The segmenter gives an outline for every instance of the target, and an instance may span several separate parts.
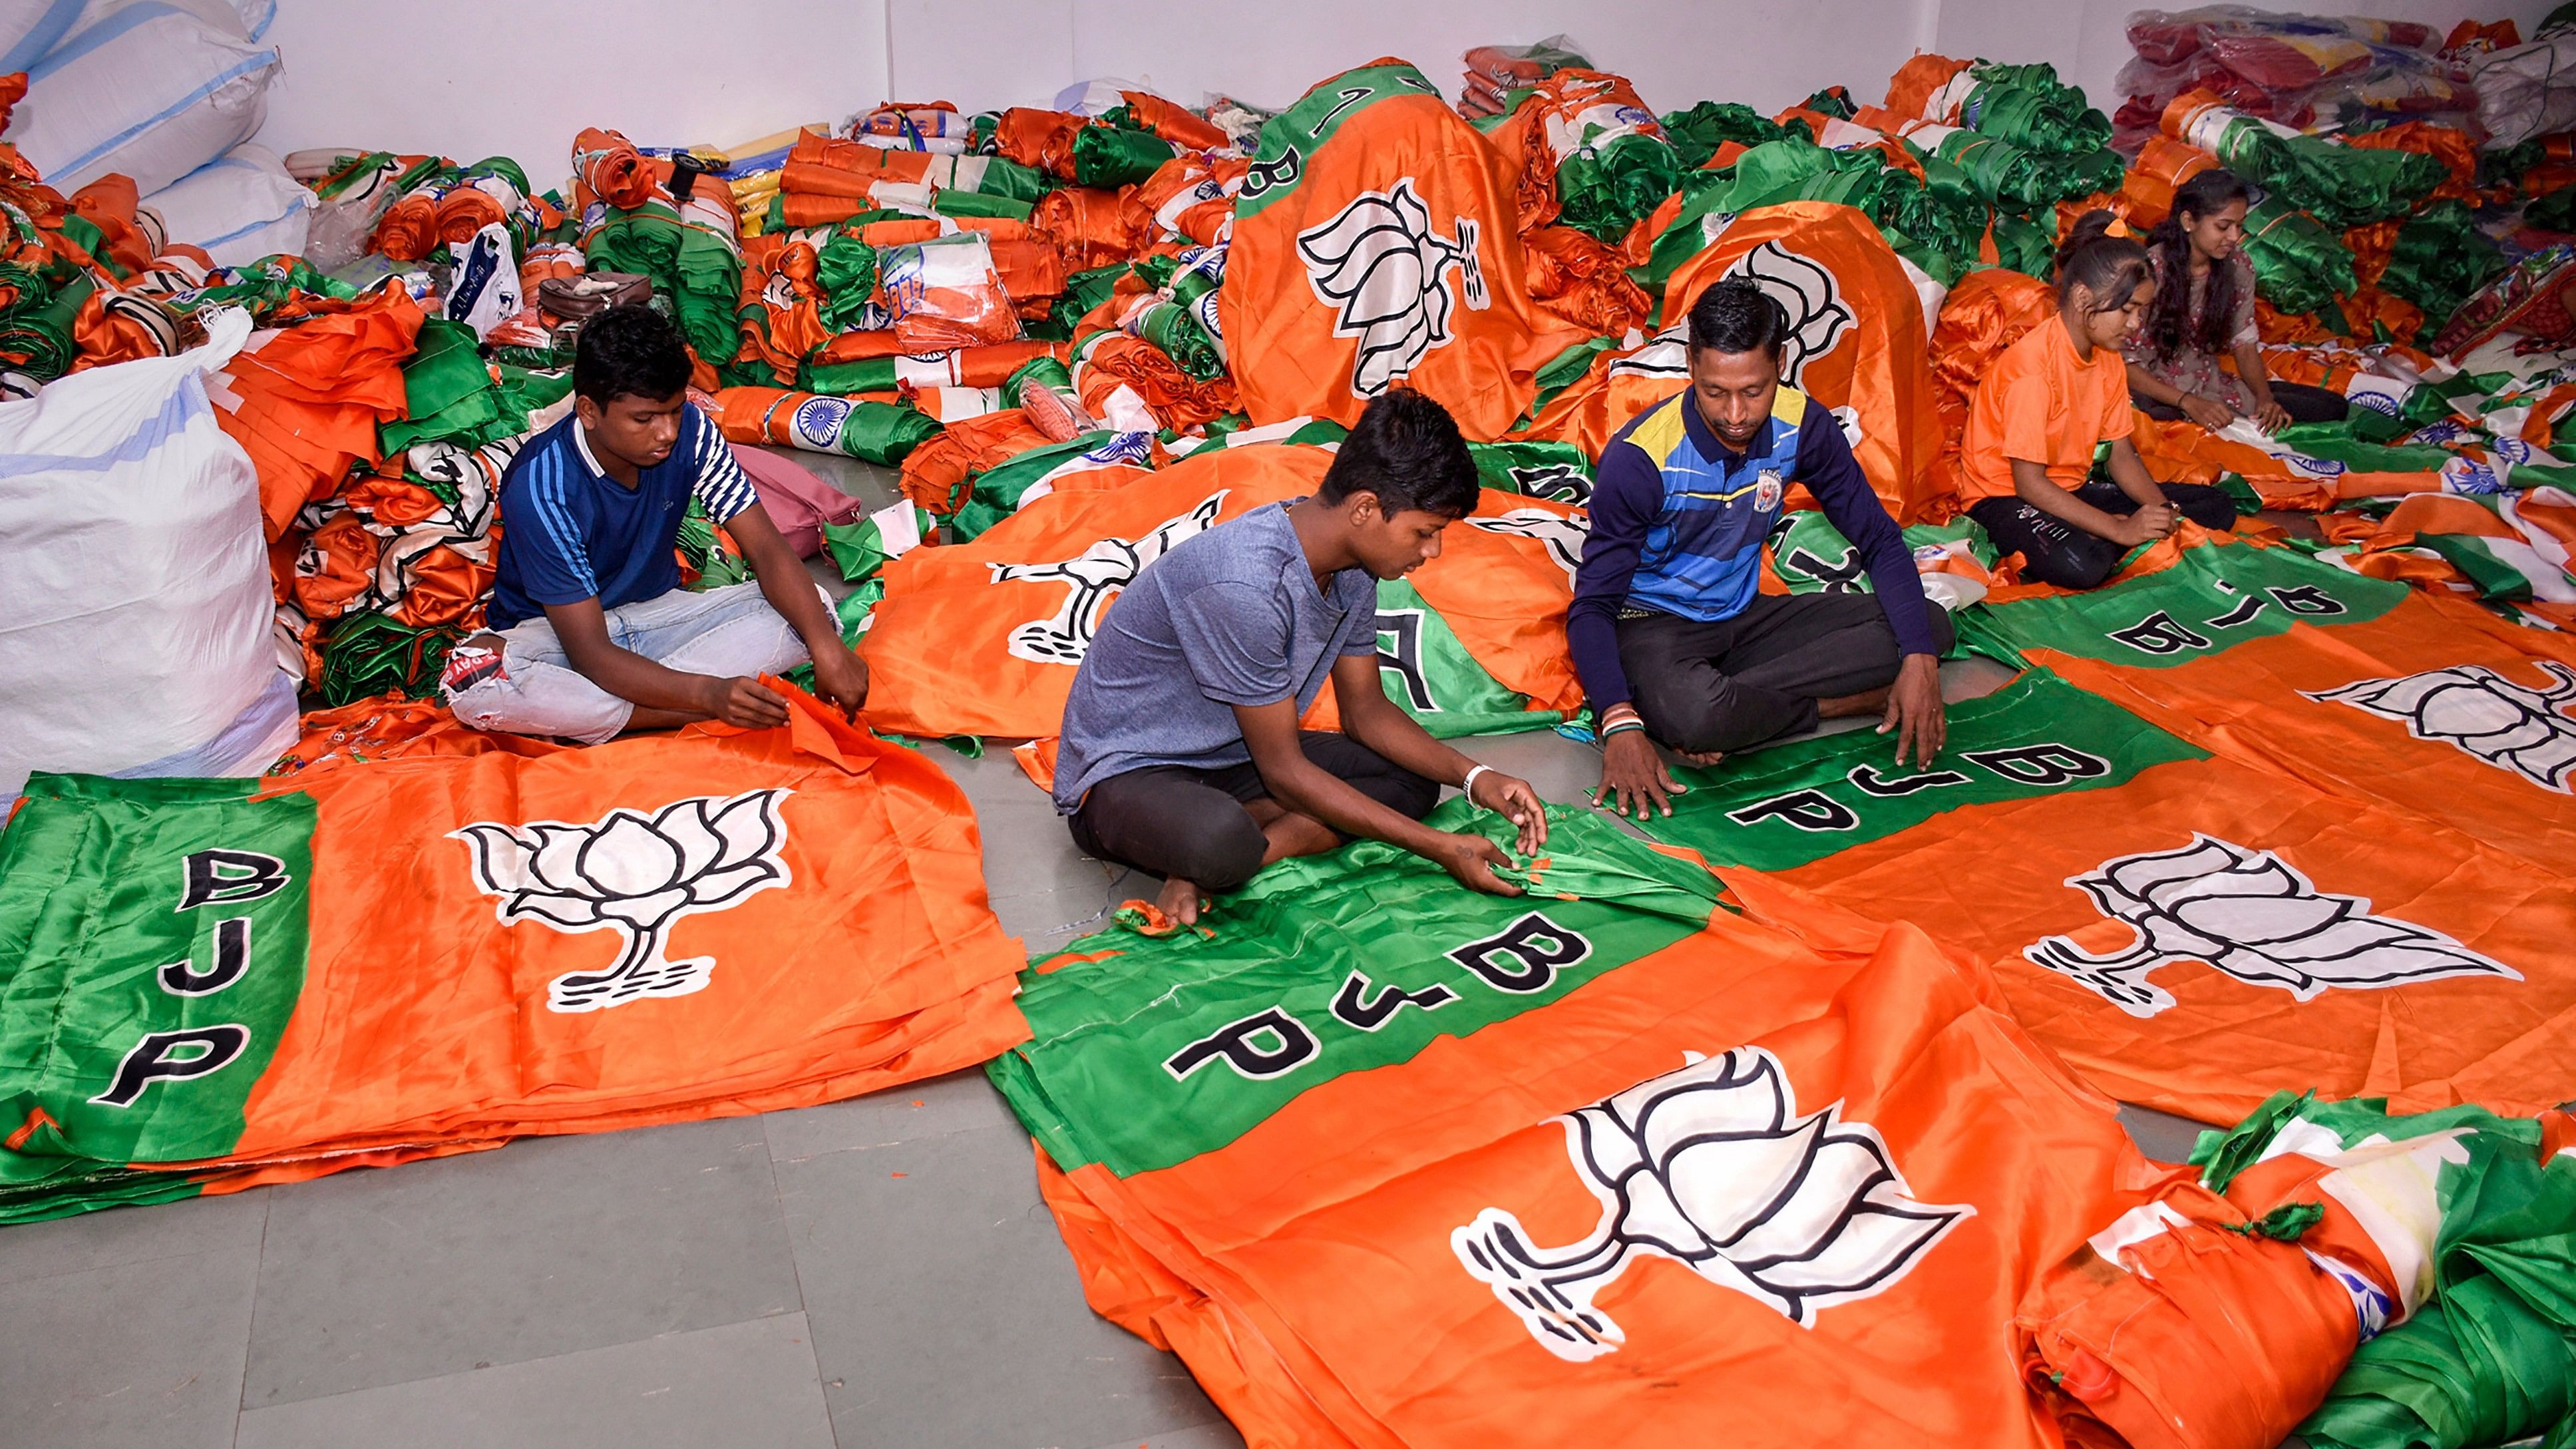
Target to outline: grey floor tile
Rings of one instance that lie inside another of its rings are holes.
[[[1471,759],[1527,781],[1542,798],[1552,803],[1570,805],[1585,803],[1591,790],[1598,785],[1601,767],[1599,747],[1546,730],[1517,734],[1459,739],[1448,742]]]
[[[0,1285],[0,1321],[8,1331],[0,1369],[0,1444],[37,1449],[114,1449],[145,1444],[160,1449],[220,1449],[233,1443],[259,1256],[256,1241],[246,1246],[99,1267]]]
[[[1023,1449],[1139,1440],[1220,1418],[1178,1361],[1095,1316],[1084,1303],[1069,1255],[1036,1192],[1031,1148],[1018,1128],[997,1126],[779,1164],[780,1190],[840,1448]],[[968,1365],[1006,1365],[989,1374]]]
[[[1010,1125],[1014,1121],[1002,1097],[979,1067],[823,1106],[766,1114],[763,1124],[773,1159],[782,1161],[859,1148],[885,1146],[958,1131]]]
[[[992,743],[981,759],[969,759],[934,744],[927,751],[956,781],[975,810],[982,841],[987,891],[994,901],[1063,890],[1096,890],[1111,872],[1099,862],[1087,857],[1075,846],[1050,798],[1031,783],[1003,744]]]
[[[1047,955],[1074,937],[1104,928],[1113,909],[1130,896],[1151,899],[1161,885],[1157,879],[1139,874],[1126,877],[1123,882],[1112,882],[1104,872],[1101,880],[1090,884],[996,900],[992,906],[1004,931],[1020,938],[1031,957]]]
[[[2120,1104],[2119,1115],[2122,1125],[2146,1155],[2156,1161],[2174,1163],[2186,1162],[2199,1133],[2206,1129],[2205,1124],[2153,1109],[2131,1104]]]
[[[784,1449],[832,1449],[833,1442],[803,1314],[787,1315],[245,1412],[235,1449],[533,1449],[699,1449],[718,1445]]]
[[[1099,1446],[1095,1449],[1242,1449],[1244,1441],[1228,1422],[1219,1422],[1150,1436],[1143,1439],[1121,1439]]]
[[[1993,693],[2018,676],[2016,671],[1994,660],[1979,655],[1943,661],[1940,670],[1943,696],[1946,703],[1956,703]]]
[[[141,1207],[118,1208],[50,1221],[0,1228],[0,1284],[114,1264],[129,1264],[212,1251],[258,1252],[270,1193],[255,1191]]]
[[[792,1312],[800,1306],[760,1120],[739,1118],[592,1136],[528,1139],[494,1151],[273,1189],[244,1407],[256,1408]]]

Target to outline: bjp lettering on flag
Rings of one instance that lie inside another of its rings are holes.
[[[1680,775],[1689,788],[1648,831],[1706,854],[1752,914],[1798,932],[1847,913],[1878,923],[1910,922],[1990,967],[2019,1021],[2094,1085],[2117,1097],[2208,1121],[2231,1121],[2276,1090],[2379,1095],[2412,1107],[2476,1100],[2502,1111],[2533,1111],[2576,1091],[2576,975],[2555,943],[2576,926],[2576,883],[2463,830],[2351,799],[2180,736],[2038,669],[1993,695],[1951,707],[1947,747],[1931,762],[1898,767],[1884,736],[1862,731],[1802,740]]]
[[[1821,947],[1734,913],[1697,860],[1647,847],[1597,816],[1562,813],[1520,899],[1462,893],[1420,859],[1373,843],[1272,868],[1185,931],[1152,938],[1120,929],[1082,940],[1023,979],[1034,1038],[988,1068],[1041,1146],[1041,1182],[1098,1310],[1179,1355],[1252,1444],[1802,1444],[1860,1434],[1962,1446],[2055,1444],[2026,1396],[2006,1326],[2023,1289],[2155,1180],[2101,1099],[2072,1082],[2003,1012],[1984,976],[1910,929],[1866,930]],[[1434,823],[1466,829],[1475,818],[1453,803]]]
[[[1369,400],[1401,382],[1447,405],[1468,438],[1500,438],[1533,398],[1535,370],[1573,338],[1571,331],[1541,316],[1527,297],[1511,175],[1498,151],[1443,102],[1434,85],[1403,61],[1383,59],[1324,81],[1267,125],[1235,202],[1229,281],[1218,293],[1221,325],[1245,409],[1258,424],[1302,414],[1352,423]]]
[[[2576,647],[2563,634],[2511,624],[2471,604],[2355,574],[2289,548],[2208,542],[2151,555],[2146,571],[2091,593],[2018,599],[1962,619],[1968,646],[2013,662],[2035,662],[2199,745],[2388,813],[2403,832],[2424,824],[2450,827],[2558,875],[2576,874],[2576,716]]]
[[[880,729],[907,734],[1042,737],[1057,734],[1072,681],[1118,594],[1154,559],[1246,511],[1314,493],[1334,456],[1321,446],[1258,443],[1203,448],[1160,472],[1118,469],[1098,487],[1089,473],[1073,474],[1071,486],[1025,489],[1010,512],[965,544],[915,550],[885,567],[885,589],[858,648],[871,667],[870,720]],[[1444,532],[1441,556],[1378,590],[1382,675],[1389,695],[1437,734],[1544,726],[1580,704],[1563,630],[1587,517],[1572,506],[1486,489],[1477,512]],[[1327,729],[1336,717],[1321,700],[1307,725]]]
[[[0,1222],[185,1195],[506,1141],[813,1104],[973,1064],[1025,1035],[1011,996],[1020,955],[986,907],[976,832],[962,795],[938,768],[799,695],[788,727],[733,735],[710,728],[583,749],[503,749],[311,770],[278,783],[39,776],[0,839],[0,944],[14,971],[1,1018]]]

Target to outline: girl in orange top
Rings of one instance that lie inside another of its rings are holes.
[[[1961,453],[1970,516],[1987,530],[1998,550],[2023,554],[2022,578],[2067,588],[2088,589],[2110,577],[2130,548],[2170,535],[2183,515],[2213,530],[2231,529],[2237,512],[2230,497],[2213,486],[2156,483],[2131,445],[2132,413],[2124,345],[2134,336],[2155,294],[2154,272],[2147,251],[2132,237],[2111,234],[2112,213],[2096,209],[2078,220],[2056,257],[2059,318],[2035,328],[2003,353],[1977,389]],[[2088,481],[2098,443],[2109,441],[2109,482]]]

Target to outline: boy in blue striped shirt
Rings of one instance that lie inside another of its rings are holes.
[[[842,642],[829,602],[772,522],[715,424],[687,402],[689,356],[672,324],[645,306],[623,306],[599,313],[581,331],[574,367],[575,410],[522,449],[504,479],[500,502],[500,540],[487,631],[457,646],[443,672],[442,687],[457,719],[476,729],[601,742],[623,733],[713,719],[756,729],[785,723],[785,701],[757,679],[813,661],[817,692],[855,718],[869,687],[866,667]],[[692,496],[737,543],[756,580],[697,593],[681,590],[675,544]]]

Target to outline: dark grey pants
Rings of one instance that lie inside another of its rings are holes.
[[[1677,749],[1693,752],[1740,750],[1781,735],[1814,729],[1818,720],[1816,700],[1862,693],[1892,684],[1903,658],[1876,596],[1862,592],[1759,595],[1732,619],[1704,623],[1658,612],[1621,618],[1616,626],[1620,660],[1649,735]],[[1938,647],[1946,652],[1953,640],[1947,611],[1927,603]]]
[[[1256,766],[1248,762],[1214,769],[1154,765],[1117,775],[1092,786],[1069,822],[1072,838],[1085,853],[1167,878],[1179,877],[1212,892],[1228,891],[1248,881],[1259,870],[1268,842],[1244,806],[1270,796]],[[1441,786],[1397,765],[1343,734],[1310,731],[1300,734],[1306,758],[1371,799],[1414,820],[1427,815],[1439,799]]]
[[[2014,497],[1982,499],[1967,510],[1970,517],[1986,529],[1998,552],[2022,554],[2021,578],[2062,588],[2087,590],[2109,579],[2130,547],[2080,530]],[[2182,515],[2211,530],[2230,531],[2238,515],[2235,502],[2225,491],[2212,486],[2169,483],[2161,485],[2167,498]],[[2134,513],[2139,505],[2114,483],[2096,479],[2073,491],[2078,500],[2118,518]]]

